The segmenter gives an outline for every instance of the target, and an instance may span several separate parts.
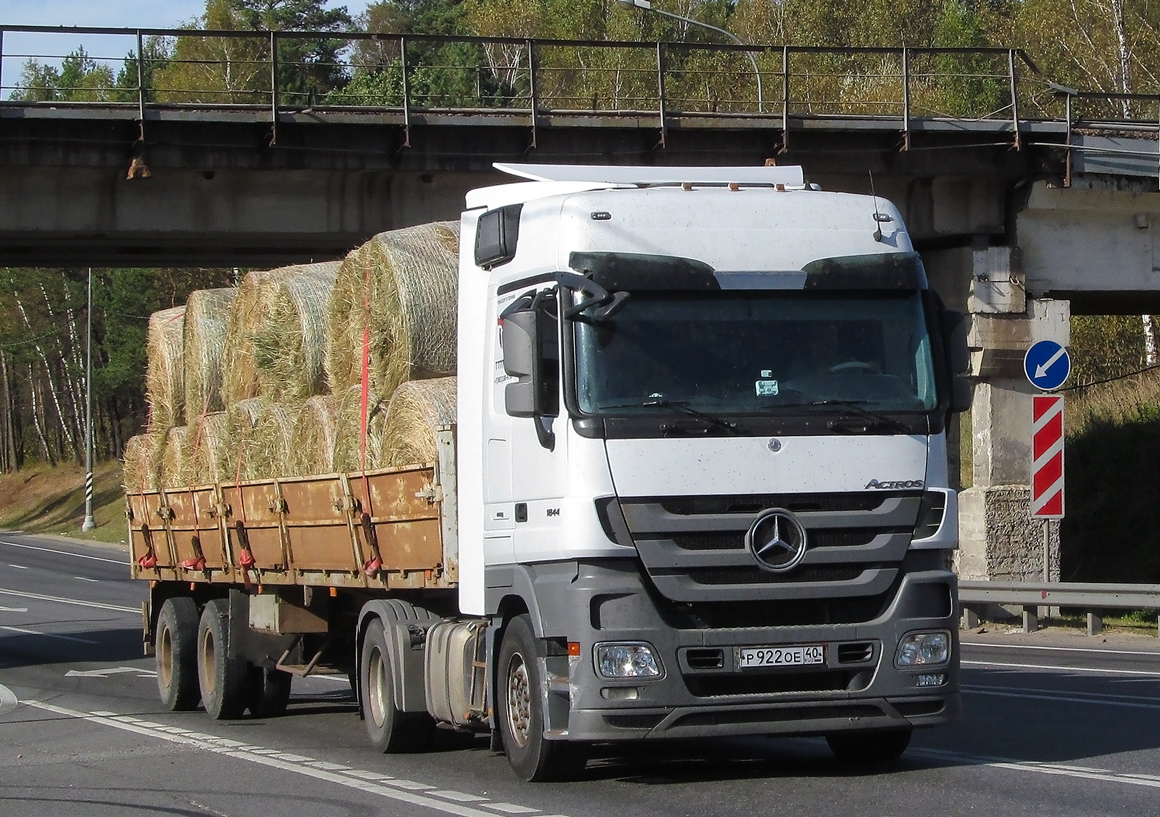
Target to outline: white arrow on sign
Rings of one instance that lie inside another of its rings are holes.
[[[1035,379],[1039,379],[1045,376],[1048,371],[1067,351],[1061,346],[1054,354],[1043,363],[1036,367]]]
[[[0,612],[11,612],[24,613],[28,612],[28,608],[24,607],[18,608],[12,607],[0,606]]]
[[[123,667],[106,668],[88,671],[81,671],[71,670],[66,673],[64,677],[88,677],[103,678],[114,674],[137,673],[139,677],[156,677],[156,671],[149,670],[138,668],[121,666]]]

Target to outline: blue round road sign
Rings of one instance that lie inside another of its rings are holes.
[[[1040,389],[1049,391],[1059,388],[1067,379],[1070,373],[1070,358],[1066,349],[1055,341],[1041,340],[1032,345],[1025,354],[1024,363],[1025,373],[1030,383]]]

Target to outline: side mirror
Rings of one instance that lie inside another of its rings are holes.
[[[971,383],[966,377],[955,377],[952,381],[950,411],[954,413],[961,413],[970,410],[973,396]]]
[[[947,351],[948,363],[953,374],[966,374],[970,369],[970,351],[968,345],[968,329],[966,315],[960,311],[947,309],[942,311],[941,318],[944,342],[944,346]]]

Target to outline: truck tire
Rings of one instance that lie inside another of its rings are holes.
[[[229,657],[229,605],[227,599],[213,599],[207,603],[203,609],[198,629],[197,646],[197,669],[202,701],[208,714],[216,720],[240,718],[249,702],[248,695],[248,663],[243,659]]]
[[[196,708],[200,700],[197,663],[198,612],[193,600],[186,597],[175,597],[166,600],[161,607],[156,627],[154,644],[156,660],[158,685],[162,703],[169,711],[188,711]]]
[[[535,636],[529,616],[520,614],[507,624],[502,639],[497,666],[497,704],[499,711],[499,727],[505,752],[513,769],[520,778],[529,782],[557,781],[572,778],[583,769],[586,759],[583,745],[563,741],[551,741],[544,738],[545,722],[543,709],[544,685],[537,662]]]
[[[256,718],[278,717],[285,713],[290,696],[293,676],[288,672],[274,668],[268,668],[250,664],[248,668],[249,672],[249,699],[248,708],[252,716]]]
[[[426,713],[407,713],[398,709],[395,698],[393,672],[383,622],[374,617],[369,623],[363,637],[359,671],[359,697],[363,719],[372,744],[378,751],[385,753],[413,752],[426,748],[430,741],[434,723]]]
[[[835,756],[843,762],[864,765],[887,764],[897,760],[905,751],[911,739],[912,730],[907,728],[859,732],[853,731],[834,733],[826,736],[827,743]]]

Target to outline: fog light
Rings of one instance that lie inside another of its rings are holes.
[[[598,644],[595,648],[595,659],[597,671],[605,678],[632,678],[659,677],[661,673],[659,662],[654,658],[652,646],[644,643],[623,643],[621,644]]]
[[[927,687],[937,687],[946,684],[946,674],[942,673],[924,673],[916,676],[916,686],[920,688]]]
[[[635,687],[621,687],[607,688],[601,688],[601,693],[602,697],[608,700],[639,700],[639,689]]]
[[[898,648],[895,661],[896,666],[903,667],[945,663],[949,659],[950,651],[950,633],[945,631],[910,633],[903,637]]]

